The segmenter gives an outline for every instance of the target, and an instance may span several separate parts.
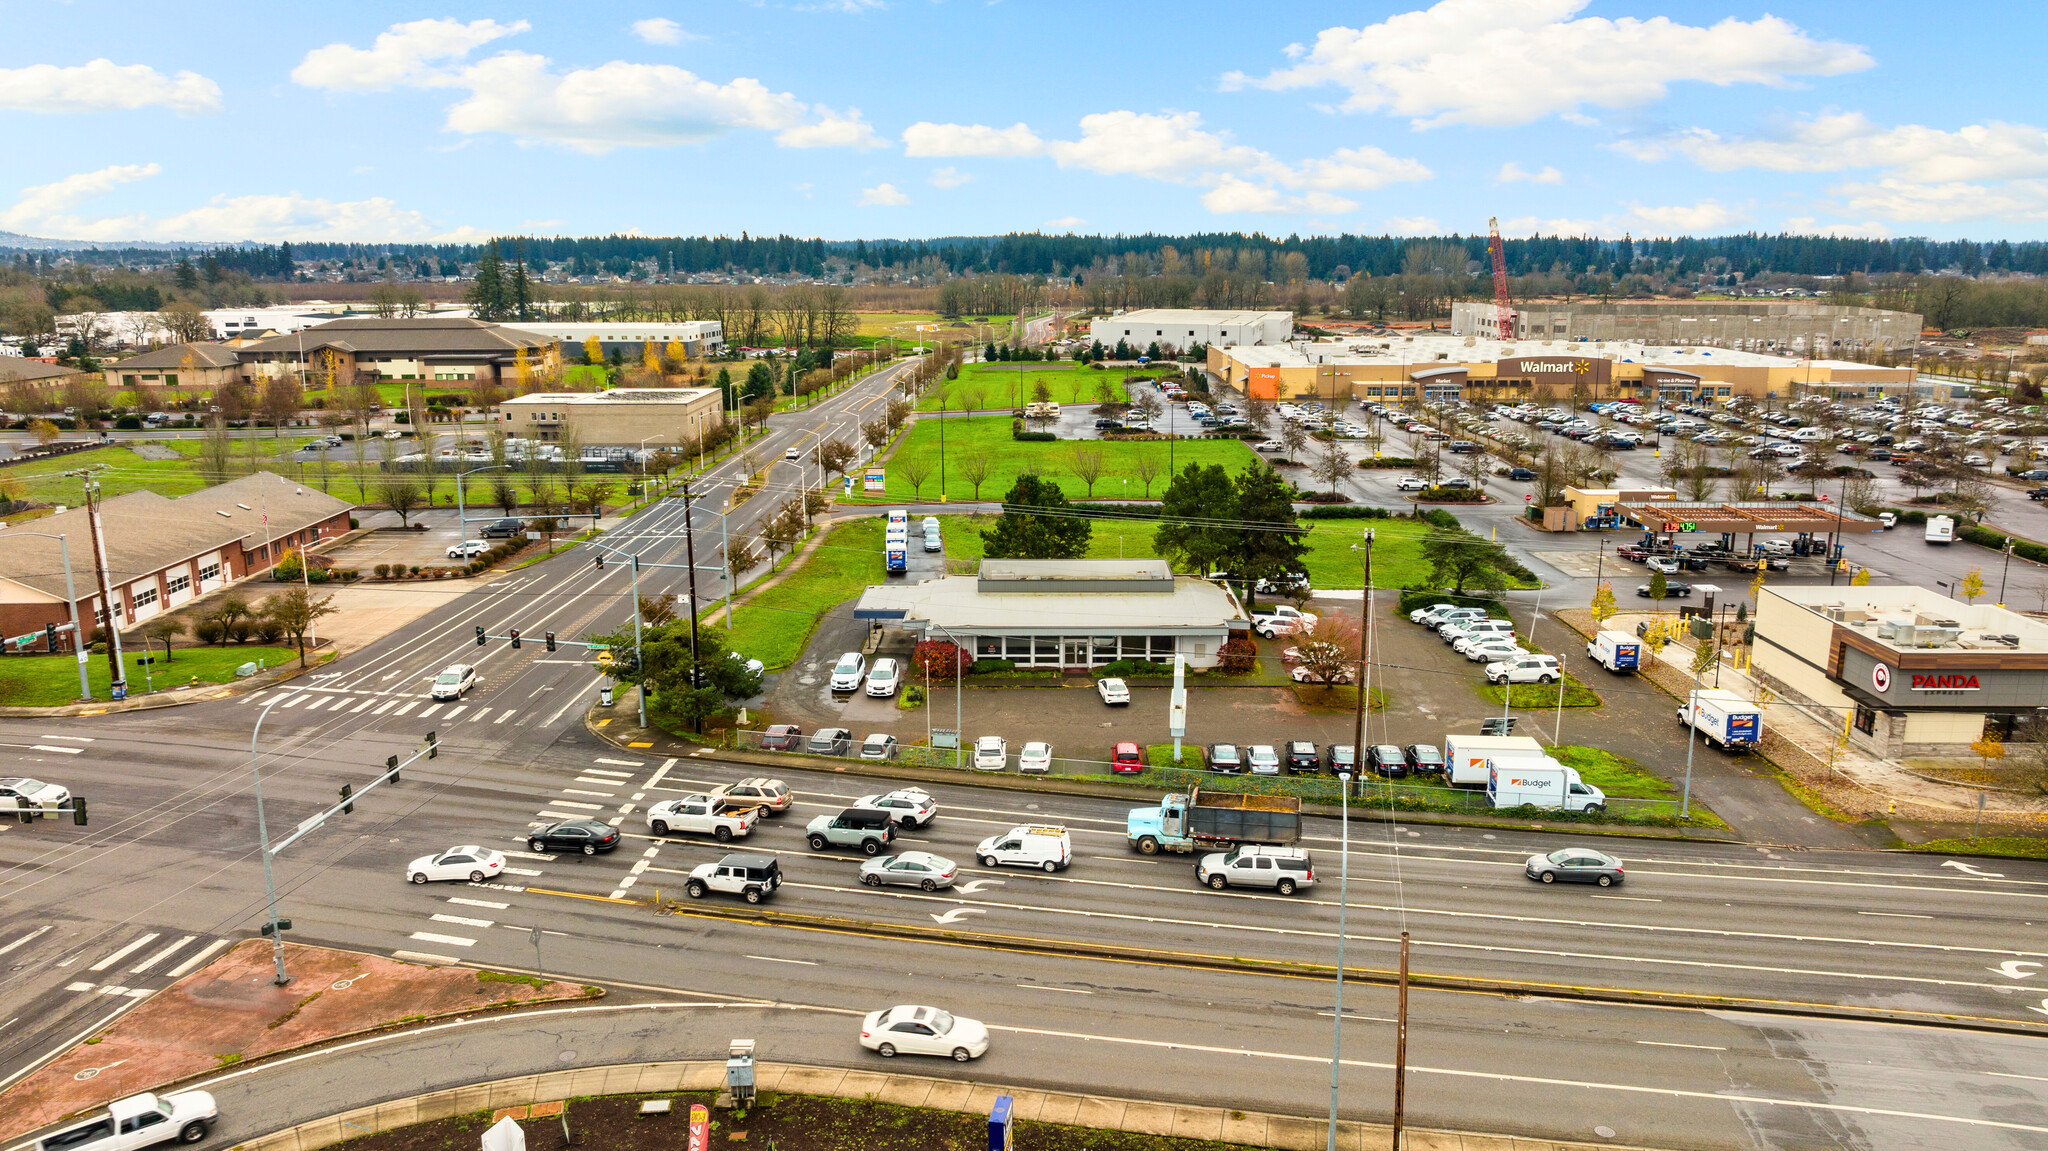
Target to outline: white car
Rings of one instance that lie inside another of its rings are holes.
[[[1122,679],[1114,678],[1099,680],[1097,686],[1098,693],[1104,704],[1110,706],[1128,706],[1132,699],[1127,685]]]
[[[17,811],[24,809],[54,809],[69,801],[70,795],[67,788],[26,777],[0,778],[0,810]]]
[[[1281,772],[1281,760],[1275,748],[1271,745],[1250,745],[1245,748],[1245,760],[1250,773],[1256,775],[1278,776]]]
[[[830,690],[834,692],[852,692],[860,689],[866,670],[864,655],[858,652],[847,652],[842,655],[832,671]]]
[[[1018,769],[1020,773],[1031,774],[1046,774],[1050,772],[1053,755],[1050,743],[1035,741],[1024,744],[1018,755]]]
[[[1506,636],[1478,637],[1478,642],[1467,641],[1461,653],[1470,661],[1488,664],[1504,661],[1521,654],[1522,649]]]
[[[1484,674],[1489,683],[1497,685],[1517,683],[1555,683],[1562,675],[1561,666],[1555,656],[1537,653],[1526,653],[1486,665]]]
[[[871,697],[884,698],[893,696],[898,690],[901,680],[901,666],[898,661],[892,658],[882,658],[875,662],[867,677],[866,694]]]
[[[736,652],[728,651],[728,658],[741,662],[748,674],[757,676],[763,674],[764,668],[762,661],[745,657]]]
[[[982,1023],[927,1006],[902,1005],[869,1014],[863,1019],[860,1040],[862,1046],[886,1058],[901,1054],[948,1056],[958,1062],[965,1063],[986,1053],[989,1045],[988,1031]]]
[[[854,807],[886,811],[896,825],[906,828],[928,827],[936,817],[938,806],[934,798],[920,788],[909,787],[882,794],[864,796],[856,801]]]
[[[984,771],[1003,771],[1007,762],[1007,742],[1002,736],[983,736],[978,739],[973,750],[972,769]]]
[[[1396,488],[1400,491],[1424,491],[1430,486],[1426,481],[1416,477],[1404,477],[1396,482]]]
[[[1316,685],[1347,684],[1354,682],[1356,677],[1356,664],[1347,664],[1339,670],[1332,672],[1327,679],[1306,665],[1297,665],[1289,670],[1290,679],[1297,683]]]
[[[907,851],[894,856],[880,856],[864,861],[859,871],[861,881],[868,886],[898,885],[915,886],[928,892],[952,886],[957,876],[958,866],[951,860],[923,851]]]
[[[489,550],[490,546],[487,541],[478,539],[464,541],[449,547],[445,552],[448,559],[463,559],[476,557]]]
[[[431,855],[413,860],[406,869],[409,881],[417,885],[438,881],[463,881],[477,883],[500,876],[507,859],[501,852],[474,845],[453,847],[438,855]]]
[[[434,679],[430,692],[431,698],[435,700],[458,700],[474,686],[477,676],[476,670],[472,665],[456,664],[448,667]]]

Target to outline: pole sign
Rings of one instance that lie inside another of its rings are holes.
[[[688,1151],[708,1151],[709,1143],[709,1119],[708,1108],[702,1104],[692,1104],[690,1111]]]
[[[885,469],[878,467],[869,467],[864,470],[862,479],[863,491],[881,493],[886,491],[886,474]]]

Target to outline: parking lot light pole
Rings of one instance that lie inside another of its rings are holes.
[[[456,496],[458,504],[459,534],[466,540],[467,535],[466,526],[467,520],[464,499],[464,481],[468,475],[488,470],[510,469],[510,464],[492,464],[458,473],[456,477]]]
[[[266,895],[267,915],[275,969],[274,986],[287,986],[292,981],[285,968],[272,857],[269,843],[258,761],[258,741],[263,723],[271,709],[287,698],[296,700],[310,688],[309,684],[272,698],[261,710],[252,730],[250,760]],[[329,679],[339,672],[310,677],[317,680]]]
[[[80,700],[92,700],[88,675],[87,647],[80,627],[71,564],[69,558],[67,537],[61,534],[30,532],[14,532],[18,536],[33,536],[56,539],[60,545],[60,554],[65,575],[66,593],[74,645],[78,655],[77,668],[81,691]]]
[[[1348,796],[1353,775],[1361,765],[1356,745],[1351,771],[1339,771],[1341,826],[1339,920],[1338,925],[1334,1000],[1333,1005],[1333,1051],[1331,1063],[1330,1110],[1327,1133],[1326,1151],[1335,1151],[1338,1124],[1339,1082],[1342,1059],[1343,992],[1345,968],[1346,911],[1348,901]]]

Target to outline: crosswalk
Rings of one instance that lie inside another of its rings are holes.
[[[118,938],[107,945],[96,944],[70,954],[51,965],[58,970],[78,976],[64,986],[65,992],[141,999],[196,970],[232,944],[233,939],[167,930],[151,930]],[[34,940],[49,930],[46,926],[0,945],[0,956]]]
[[[519,708],[476,707],[464,702],[449,703],[410,699],[381,698],[385,693],[376,692],[362,693],[336,689],[309,688],[255,693],[242,698],[245,704],[260,707],[277,701],[278,713],[296,710],[300,714],[324,712],[331,716],[340,714],[403,717],[419,719],[435,718],[443,722],[526,725],[533,717],[533,712],[521,717]]]

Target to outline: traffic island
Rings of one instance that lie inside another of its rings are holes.
[[[269,941],[254,938],[238,944],[205,967],[190,974],[0,1094],[0,1139],[10,1138],[136,1092],[155,1090],[212,1071],[347,1037],[454,1016],[602,996],[599,988],[468,968],[417,965],[368,954],[287,944],[284,958],[292,983],[276,987]]]

